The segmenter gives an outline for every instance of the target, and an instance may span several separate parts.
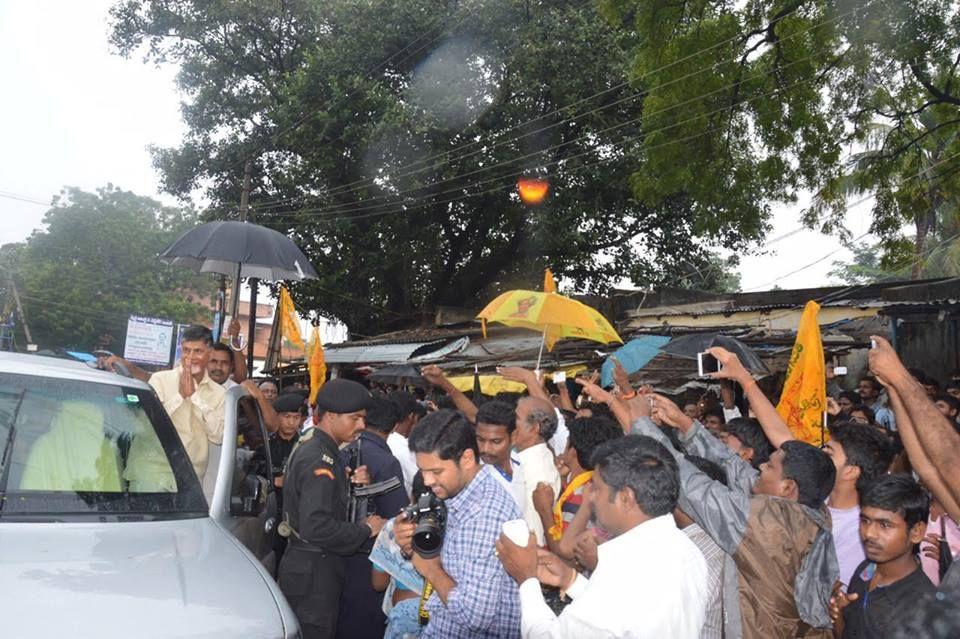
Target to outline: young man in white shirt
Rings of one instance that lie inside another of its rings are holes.
[[[680,483],[677,463],[663,445],[648,437],[631,435],[604,443],[592,454],[595,467],[590,499],[598,524],[614,537],[598,547],[599,563],[589,580],[548,551],[536,549],[532,533],[526,547],[517,546],[504,535],[497,543],[497,551],[507,571],[520,585],[521,609],[521,636],[525,639],[578,639],[582,637],[698,639],[703,622],[708,595],[706,560],[691,540],[677,528],[671,515],[678,502]],[[560,588],[574,599],[557,617],[544,601],[540,582]]]
[[[474,428],[481,460],[496,471],[494,475],[497,480],[513,497],[522,512],[523,500],[518,500],[512,484],[514,474],[518,472],[519,462],[512,448],[513,434],[516,427],[516,415],[514,407],[505,402],[493,400],[484,403],[478,409]]]
[[[832,439],[822,447],[836,466],[836,480],[826,503],[831,516],[833,541],[840,569],[839,580],[847,587],[856,568],[866,558],[860,537],[860,509],[859,504],[860,492],[875,479],[885,474],[892,460],[892,451],[886,438],[876,427],[855,423],[846,423],[831,428]]]
[[[395,405],[399,413],[399,419],[394,428],[387,437],[386,442],[391,452],[400,463],[407,495],[411,494],[413,478],[418,471],[414,453],[410,451],[407,438],[419,419],[416,400],[410,393],[403,391],[395,391],[387,397]]]
[[[561,484],[559,472],[556,467],[554,455],[547,443],[556,431],[557,419],[553,405],[549,401],[535,397],[525,397],[518,402],[516,410],[516,427],[513,434],[513,445],[516,450],[519,468],[515,468],[511,482],[515,499],[520,503],[524,519],[530,529],[535,533],[538,545],[544,546],[545,541],[542,521],[534,505],[533,494],[539,482],[551,486],[554,495],[560,495]]]

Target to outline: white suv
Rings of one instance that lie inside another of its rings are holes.
[[[226,399],[224,438],[215,476],[213,495],[209,504],[174,428],[151,388],[142,382],[90,368],[81,363],[37,356],[2,353],[0,357],[0,616],[4,637],[213,637],[286,639],[300,636],[295,617],[269,572],[276,510],[268,446],[256,404],[241,386],[230,390]]]

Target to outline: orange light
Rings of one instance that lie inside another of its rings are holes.
[[[517,185],[519,194],[523,202],[528,205],[537,205],[541,203],[549,191],[549,184],[546,179],[526,178],[520,178]]]

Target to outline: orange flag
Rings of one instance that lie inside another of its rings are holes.
[[[820,445],[826,436],[823,429],[824,412],[826,408],[826,384],[825,363],[820,331],[816,316],[821,306],[812,300],[806,304],[788,366],[786,380],[777,410],[797,439],[815,445]]]
[[[555,280],[551,270],[549,268],[545,270],[543,291],[546,293],[556,293],[557,289]]]
[[[548,352],[552,352],[554,346],[561,336],[559,331],[547,329],[544,336],[544,344]],[[546,293],[557,293],[557,288],[555,280],[551,270],[548,268],[545,269],[543,291]]]
[[[310,392],[308,404],[314,405],[318,392],[325,383],[327,369],[325,362],[324,353],[319,328],[315,326],[312,332],[311,342],[308,351],[308,365],[310,380]]]
[[[297,322],[295,308],[291,297],[286,287],[281,286],[278,304],[279,322],[279,326],[282,336],[302,349],[306,348]]]

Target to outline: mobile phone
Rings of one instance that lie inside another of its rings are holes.
[[[567,372],[563,371],[553,373],[552,377],[552,381],[557,384],[565,383],[566,379],[566,373]]]
[[[719,372],[720,368],[720,364],[716,357],[707,352],[701,352],[697,354],[698,368],[698,372],[699,376],[703,377],[711,373]]]
[[[837,376],[847,375],[847,367],[843,366],[837,366],[833,368],[833,374]]]

